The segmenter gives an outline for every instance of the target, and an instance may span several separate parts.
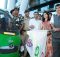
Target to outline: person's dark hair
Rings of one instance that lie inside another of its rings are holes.
[[[19,8],[16,7],[10,11],[11,14],[14,13],[12,12],[16,10],[19,11]]]
[[[29,12],[29,10],[25,10],[25,12],[23,13],[25,13]]]
[[[50,12],[49,13],[52,17],[52,13]]]
[[[60,6],[60,4],[56,4],[55,8],[59,6]]]
[[[39,16],[39,12],[34,12],[34,14],[38,14]]]
[[[13,9],[9,12],[12,14],[14,10]]]
[[[41,16],[41,14],[38,15]]]
[[[49,14],[49,12],[45,11],[44,12],[42,17],[42,21],[45,22],[44,14],[45,12],[48,16],[48,20],[46,21],[50,21]]]

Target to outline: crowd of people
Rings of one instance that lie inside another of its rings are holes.
[[[44,11],[42,15],[39,12],[34,12],[33,16],[34,15],[34,17],[30,17],[30,13],[29,10],[25,10],[25,12],[24,12],[25,15],[23,16],[19,14],[19,9],[18,8],[14,8],[13,10],[11,10],[11,14],[12,14],[14,20],[13,21],[18,21],[19,25],[17,24],[16,25],[18,26],[20,33],[21,36],[21,39],[22,39],[22,44],[21,44],[21,53],[22,53],[22,57],[27,57],[27,54],[28,53],[25,45],[27,40],[28,36],[26,32],[30,30],[48,30],[48,34],[47,34],[47,44],[46,44],[46,57],[59,57],[60,56],[60,24],[59,24],[60,23],[60,4],[58,4],[56,5],[56,12],[58,13],[54,15],[51,12],[48,12],[48,11]],[[23,48],[24,47],[24,48]],[[23,49],[22,49],[23,48]]]

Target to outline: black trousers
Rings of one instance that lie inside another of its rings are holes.
[[[52,41],[53,51],[53,57],[60,57],[60,38],[56,38],[52,37]]]

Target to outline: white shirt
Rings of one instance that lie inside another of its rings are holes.
[[[58,14],[56,14],[52,15],[50,22],[52,24],[54,24],[54,19],[54,15],[57,15]]]
[[[42,21],[41,20],[37,20],[34,18],[35,19],[31,19],[29,22],[29,26],[33,25],[35,30],[41,29],[41,25]]]
[[[50,22],[52,24],[54,24],[54,16],[52,15]]]

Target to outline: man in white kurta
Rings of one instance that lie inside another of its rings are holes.
[[[35,12],[34,14],[34,18],[29,21],[29,25],[30,29],[38,30],[41,29],[41,25],[42,21],[38,19],[38,12]]]

